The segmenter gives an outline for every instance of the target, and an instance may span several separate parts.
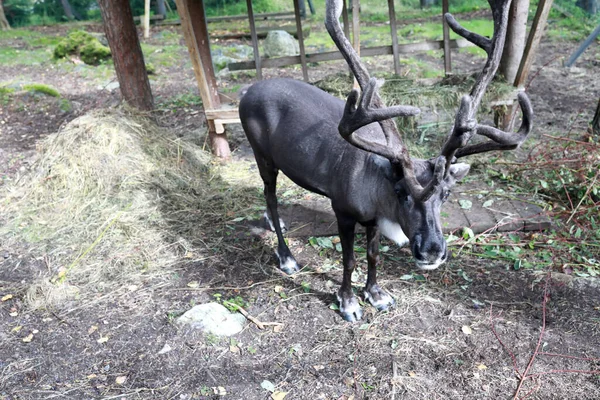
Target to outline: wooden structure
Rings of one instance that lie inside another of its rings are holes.
[[[225,107],[220,100],[211,55],[204,5],[202,0],[176,0],[184,35],[193,65],[195,75],[204,105],[212,150],[217,156],[227,158],[230,154],[224,127],[225,123],[240,123],[237,108]],[[447,74],[451,72],[450,59],[450,49],[472,45],[464,39],[450,40],[447,25],[444,19],[444,40],[409,44],[398,44],[396,19],[393,0],[388,0],[392,44],[388,46],[360,47],[359,22],[359,0],[349,0],[353,11],[352,16],[353,45],[360,56],[393,55],[395,74],[400,74],[399,54],[438,49],[444,49],[445,69]],[[253,60],[230,64],[229,70],[256,69],[257,79],[262,79],[262,68],[277,67],[297,64],[301,64],[304,81],[308,81],[308,63],[343,59],[339,51],[310,54],[305,53],[303,32],[299,0],[293,0],[300,55],[294,56],[262,59],[259,52],[257,32],[252,4],[252,0],[246,0],[254,55]],[[349,19],[345,1],[342,14],[345,35],[349,37]],[[448,0],[443,0],[444,10],[448,10]]]

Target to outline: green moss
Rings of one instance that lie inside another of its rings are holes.
[[[111,54],[109,48],[101,44],[97,38],[87,32],[78,30],[72,32],[55,47],[53,55],[57,59],[63,58],[70,54],[79,55],[82,61],[90,65],[96,65],[106,59],[110,58]]]
[[[0,96],[4,96],[9,95],[14,92],[14,89],[8,87],[2,86],[0,86]]]
[[[97,65],[102,61],[108,59],[111,55],[110,49],[107,47],[101,44],[98,40],[94,38],[94,40],[87,42],[80,50],[80,54],[81,60],[87,64],[92,65]]]
[[[28,85],[23,85],[23,90],[24,90],[36,93],[41,93],[49,96],[56,97],[60,97],[60,95],[58,91],[54,88],[50,86],[43,84],[26,84]]]
[[[151,63],[147,62],[146,64],[145,62],[145,66],[147,74],[151,75],[155,75],[156,73],[156,67]]]

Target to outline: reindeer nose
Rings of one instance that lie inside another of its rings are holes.
[[[416,234],[413,239],[412,248],[411,248],[413,256],[419,263],[433,263],[440,262],[440,260],[445,260],[447,256],[447,249],[445,241],[443,237],[439,240],[435,240],[431,238],[427,238],[424,240],[422,234]]]

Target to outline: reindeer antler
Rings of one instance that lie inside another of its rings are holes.
[[[454,127],[442,149],[441,154],[447,161],[447,168],[454,159],[473,154],[495,150],[510,150],[519,146],[526,138],[532,128],[533,111],[527,95],[523,92],[519,93],[518,98],[523,114],[523,122],[517,134],[510,134],[495,128],[475,123],[474,118],[484,93],[491,82],[499,66],[503,50],[508,22],[508,16],[511,0],[487,0],[492,10],[494,22],[494,32],[491,40],[482,36],[467,30],[458,23],[450,13],[445,14],[446,20],[453,31],[486,51],[488,58],[469,95],[463,97],[456,115]],[[466,146],[474,133],[487,137],[492,140],[483,143]]]
[[[422,202],[427,200],[449,170],[450,164],[457,158],[472,154],[495,150],[509,150],[518,147],[525,139],[532,128],[532,108],[526,93],[520,93],[518,97],[523,114],[523,122],[517,134],[510,134],[488,126],[477,124],[474,118],[487,88],[491,82],[498,68],[502,54],[508,21],[508,16],[511,0],[488,0],[492,11],[494,22],[494,32],[491,39],[472,32],[461,26],[449,12],[445,16],[450,27],[459,35],[486,51],[488,58],[469,95],[463,97],[456,115],[454,126],[441,150],[440,155],[435,161],[435,166],[432,180],[424,187],[416,179],[410,155],[392,118],[400,116],[413,116],[420,112],[418,108],[407,106],[385,107],[378,93],[378,82],[369,76],[368,71],[343,33],[339,20],[342,10],[342,0],[326,0],[326,28],[354,74],[363,92],[360,101],[358,91],[353,90],[348,97],[343,116],[338,128],[343,138],[358,148],[386,157],[392,162],[402,166],[404,178],[414,200]],[[374,122],[379,122],[386,139],[385,145],[362,138],[353,134],[357,129]],[[492,140],[484,143],[466,146],[475,132]]]
[[[378,93],[378,84],[377,80],[370,78],[368,71],[343,33],[339,20],[342,10],[342,0],[327,0],[325,25],[334,42],[350,67],[362,90],[363,94],[359,101],[358,91],[353,90],[348,97],[343,116],[338,127],[341,136],[350,143],[359,148],[382,156],[387,158],[393,163],[401,164],[405,180],[413,198],[417,201],[426,201],[431,195],[434,189],[443,177],[445,160],[436,163],[436,169],[433,180],[424,188],[416,178],[410,155],[392,118],[400,116],[414,116],[421,112],[418,108],[409,106],[398,106],[386,108]],[[386,145],[364,139],[354,134],[357,129],[374,122],[379,122],[386,140]]]

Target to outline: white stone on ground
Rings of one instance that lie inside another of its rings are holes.
[[[220,336],[231,336],[240,332],[246,324],[246,318],[240,314],[231,312],[221,304],[212,302],[204,304],[197,305],[190,309],[177,319],[177,323],[181,326],[187,325],[192,328],[196,329],[200,329],[205,332]]]

